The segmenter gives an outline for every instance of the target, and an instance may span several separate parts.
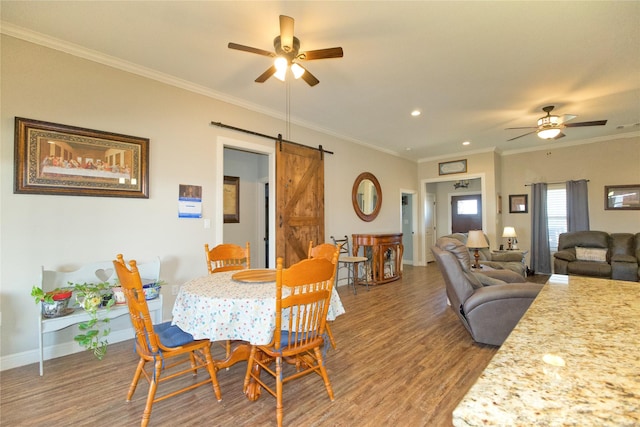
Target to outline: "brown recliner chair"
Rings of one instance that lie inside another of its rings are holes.
[[[472,272],[469,251],[459,240],[446,237],[440,237],[432,249],[437,263],[444,278],[446,286],[446,292],[452,308],[476,342],[498,346],[502,344],[536,297],[543,285],[524,282],[523,278],[519,277],[520,282],[514,281],[519,275],[506,271],[495,271],[490,280],[486,279],[488,274]],[[497,278],[497,274],[508,280],[514,278],[512,283]]]

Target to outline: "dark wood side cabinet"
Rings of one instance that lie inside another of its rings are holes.
[[[362,246],[362,253],[371,259],[370,273],[371,277],[367,278],[369,284],[374,285],[381,284],[397,280],[402,277],[402,258],[403,254],[402,233],[395,233],[391,234],[352,234],[352,251],[354,256],[358,255]]]

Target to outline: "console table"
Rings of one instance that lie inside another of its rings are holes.
[[[354,256],[358,256],[360,247],[363,247],[363,254],[369,258],[371,265],[371,277],[366,278],[369,284],[374,285],[385,283],[397,280],[402,277],[402,258],[403,254],[402,233],[395,233],[391,234],[352,234],[353,247],[352,251]]]

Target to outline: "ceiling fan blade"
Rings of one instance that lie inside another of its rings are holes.
[[[608,120],[599,120],[597,121],[580,122],[576,123],[564,124],[565,127],[575,127],[594,126],[599,126],[606,125],[607,121]]]
[[[512,141],[528,135],[535,133],[535,131],[532,131],[521,135],[507,140],[508,141]]]
[[[560,132],[557,136],[552,139],[556,140],[566,136],[564,133]]]
[[[578,116],[577,115],[565,114],[559,117],[559,123],[562,124],[574,119]]]
[[[275,66],[273,64],[272,66],[268,68],[265,72],[255,79],[255,82],[262,83],[264,82],[274,74],[275,74],[276,70]]]
[[[282,49],[287,52],[292,50],[293,46],[294,28],[294,19],[288,16],[280,15],[279,19],[280,21],[280,40]]]
[[[275,56],[275,53],[260,49],[247,46],[234,43],[230,42],[229,44],[228,42],[228,48],[243,51],[271,57]]]
[[[299,59],[304,60],[312,60],[334,58],[338,58],[343,57],[343,49],[340,47],[335,47],[333,48],[329,48],[309,51],[303,52],[298,56]]]
[[[304,67],[302,67],[299,63],[298,65],[305,70],[304,74],[302,74],[301,78],[311,86],[316,86],[319,82],[319,80],[314,76]]]
[[[533,127],[532,126],[528,127],[517,127],[505,128],[505,130],[522,129],[537,129],[537,127]]]

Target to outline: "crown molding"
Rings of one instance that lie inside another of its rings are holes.
[[[312,130],[340,139],[348,141],[380,152],[399,157],[398,153],[343,135],[338,134],[315,124],[294,118],[288,118],[281,112],[270,109],[212,90],[208,88],[146,67],[75,44],[65,41],[9,23],[5,21],[0,21],[0,33],[75,56],[81,58],[153,80],[198,94],[221,101],[281,120]]]

